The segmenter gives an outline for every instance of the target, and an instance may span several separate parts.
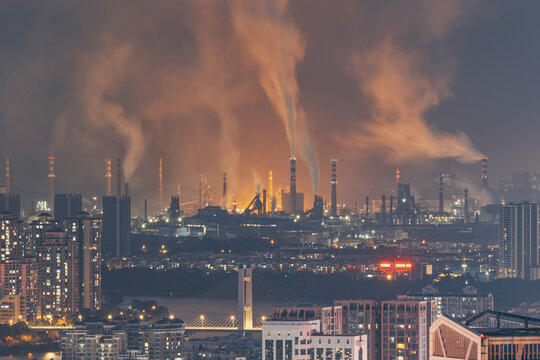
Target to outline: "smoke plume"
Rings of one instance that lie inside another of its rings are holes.
[[[369,108],[370,119],[362,123],[357,132],[340,138],[346,144],[356,147],[384,152],[388,161],[396,163],[404,161],[417,162],[427,159],[453,158],[465,164],[480,160],[483,155],[473,145],[469,137],[461,131],[453,133],[442,131],[426,119],[427,112],[438,106],[442,100],[450,95],[450,81],[455,66],[451,60],[432,62],[425,48],[442,39],[448,32],[463,9],[459,2],[450,3],[442,1],[433,6],[420,1],[425,11],[420,19],[408,26],[402,25],[382,33],[383,37],[365,51],[357,52],[351,56],[351,65],[353,77]],[[413,33],[420,43],[415,46],[400,38],[399,31]]]
[[[92,54],[82,60],[79,72],[81,76],[79,80],[80,98],[85,115],[84,119],[92,126],[99,127],[103,132],[112,130],[119,134],[125,147],[125,153],[123,163],[123,171],[126,182],[128,182],[141,161],[145,148],[141,121],[136,116],[127,114],[122,104],[114,100],[113,94],[115,90],[115,86],[122,78],[131,54],[131,48],[127,45],[114,46],[110,45],[97,54]]]
[[[306,41],[294,24],[292,18],[287,14],[288,0],[271,0],[257,1],[241,0],[234,2],[232,9],[232,19],[238,37],[243,41],[249,56],[255,64],[259,81],[267,96],[284,124],[291,149],[291,157],[296,157],[298,144],[300,157],[306,161],[311,173],[313,189],[317,192],[318,182],[318,166],[315,153],[305,125],[305,117],[299,106],[299,91],[296,70],[296,66],[302,59],[305,53]]]

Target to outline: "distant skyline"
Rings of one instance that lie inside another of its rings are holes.
[[[396,167],[415,192],[433,183],[434,175],[443,170],[455,173],[475,198],[475,186],[480,187],[480,156],[489,156],[489,187],[498,188],[499,179],[511,179],[511,171],[540,170],[536,137],[540,132],[540,83],[539,2],[425,0],[401,1],[342,1],[339,6],[323,0],[275,1],[184,1],[131,1],[76,3],[65,1],[10,3],[0,8],[0,185],[4,178],[3,158],[10,157],[12,191],[23,193],[23,208],[28,207],[30,192],[47,199],[47,156],[56,156],[56,193],[80,192],[87,196],[105,194],[105,157],[113,158],[113,177],[118,156],[124,160],[135,212],[140,212],[145,197],[158,204],[157,160],[162,156],[165,200],[181,185],[184,201],[196,199],[199,171],[205,172],[219,204],[223,172],[227,173],[229,201],[249,202],[259,182],[266,188],[269,169],[274,171],[274,189],[287,186],[292,137],[298,162],[298,191],[305,193],[306,208],[313,200],[312,177],[318,180],[318,193],[330,202],[330,159],[338,158],[338,201],[353,206],[355,199],[362,203],[366,195],[377,197],[394,189]],[[296,125],[289,123],[293,112]]]

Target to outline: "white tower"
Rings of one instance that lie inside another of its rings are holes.
[[[252,291],[252,270],[251,266],[241,265],[238,270],[238,330],[249,330],[253,328],[253,314]]]

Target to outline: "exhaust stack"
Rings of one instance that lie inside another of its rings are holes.
[[[337,163],[337,159],[332,159],[331,162],[332,177],[331,180],[331,215],[333,216],[337,216],[337,180],[336,171]]]
[[[226,173],[224,173],[223,176],[223,195],[222,195],[224,203],[226,201],[227,191],[227,186]]]
[[[6,157],[5,160],[5,173],[6,189],[8,194],[11,193],[10,188],[10,161],[9,157]]]
[[[106,158],[105,160],[106,170],[105,179],[106,177],[106,194],[107,196],[111,196],[112,194],[112,187],[111,183],[112,177],[112,170],[111,172],[112,166],[112,162],[110,158]]]
[[[385,195],[382,195],[382,203],[381,207],[382,217],[381,221],[384,226],[386,223],[386,199]]]
[[[469,222],[469,193],[468,189],[465,189],[464,192],[464,211],[465,223],[468,224]]]
[[[54,209],[54,196],[55,168],[55,157],[53,156],[49,156],[48,161],[49,159],[49,176],[48,174],[49,181],[49,204],[51,211]]]
[[[486,189],[488,189],[488,157],[484,157],[482,160],[481,167],[481,176],[482,186]]]
[[[273,171],[271,170],[269,170],[268,177],[268,181],[269,201],[269,208],[265,211],[271,211],[271,212],[275,211],[275,202],[273,188]]]
[[[296,200],[297,196],[296,191],[296,158],[292,157],[290,160],[290,199],[291,213],[296,213]]]
[[[443,190],[444,192],[443,181],[443,175],[444,174],[440,173],[439,180],[439,212],[441,215],[444,211],[444,195]]]
[[[199,209],[202,209],[204,204],[203,194],[204,176],[202,172],[200,172],[199,185]]]
[[[163,202],[163,174],[162,169],[163,171],[163,164],[161,156],[159,159],[158,166],[158,189],[159,201],[159,205],[160,211],[164,208]]]
[[[122,187],[124,183],[123,169],[122,166],[122,160],[123,159],[119,158],[117,160],[117,196],[120,197],[122,196]]]

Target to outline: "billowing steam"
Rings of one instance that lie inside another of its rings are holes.
[[[344,139],[348,144],[367,149],[378,149],[386,153],[391,162],[410,161],[421,161],[425,159],[454,158],[461,162],[470,163],[480,160],[483,156],[472,144],[469,138],[463,132],[449,133],[438,130],[434,125],[428,123],[425,118],[426,112],[440,103],[441,99],[449,95],[450,70],[440,69],[430,72],[429,67],[420,53],[405,51],[391,40],[387,39],[366,53],[355,55],[352,60],[355,78],[360,89],[367,99],[369,103],[372,120],[364,123],[360,131]]]
[[[292,20],[287,14],[288,0],[264,0],[260,1],[240,0],[233,3],[232,10],[232,18],[234,27],[238,36],[244,43],[250,58],[254,61],[257,71],[259,82],[284,124],[291,149],[291,156],[295,158],[298,144],[301,158],[307,162],[311,174],[313,189],[317,193],[318,181],[318,166],[315,154],[307,132],[304,115],[299,106],[299,92],[296,71],[296,65],[304,56],[306,44],[304,38],[294,24]]]
[[[93,126],[100,128],[104,131],[114,131],[121,136],[125,149],[123,168],[125,180],[129,181],[140,162],[145,148],[141,121],[134,116],[128,115],[122,105],[111,96],[116,89],[114,88],[123,77],[123,71],[126,67],[131,51],[130,46],[119,46],[105,49],[103,51],[83,59],[80,73],[79,86],[83,112],[87,116],[83,117]]]

